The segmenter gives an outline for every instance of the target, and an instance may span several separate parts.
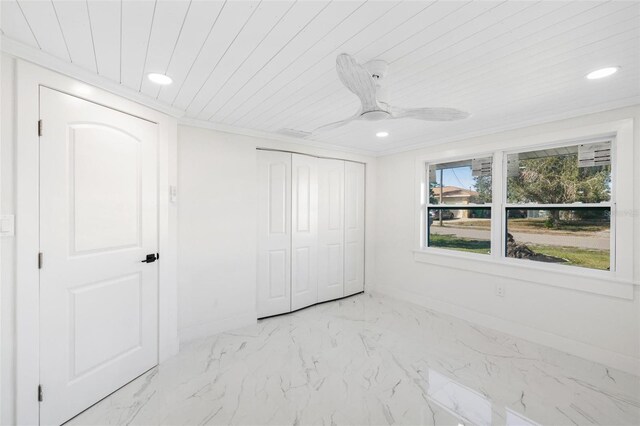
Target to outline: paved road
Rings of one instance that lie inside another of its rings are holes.
[[[596,233],[592,236],[555,235],[551,233],[538,234],[518,232],[511,232],[516,242],[520,243],[559,246],[577,247],[584,248],[606,250],[610,249],[610,235],[608,231]],[[436,234],[452,234],[459,237],[477,239],[489,239],[489,234],[488,230],[475,228],[463,227],[455,227],[450,225],[446,225],[442,228],[434,223],[431,227],[431,231]]]

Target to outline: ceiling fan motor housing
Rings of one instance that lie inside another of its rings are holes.
[[[362,119],[368,121],[377,121],[387,119],[390,115],[390,113],[386,111],[382,110],[373,110],[371,111],[367,111],[362,113],[360,117]]]

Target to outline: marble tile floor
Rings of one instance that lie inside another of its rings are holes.
[[[195,341],[183,347],[178,355],[155,368],[70,421],[71,425],[390,425],[640,425],[640,378],[614,369],[410,304],[378,296],[364,294],[316,306],[292,314],[260,321],[255,325]]]

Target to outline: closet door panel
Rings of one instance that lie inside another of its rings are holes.
[[[291,309],[294,310],[317,303],[318,297],[318,165],[318,158],[302,155],[292,154],[292,231],[291,242],[292,254],[291,303]]]
[[[319,302],[340,298],[344,295],[344,179],[345,162],[340,160],[320,159],[318,165],[318,195],[319,199],[318,208],[318,298]]]
[[[364,291],[364,235],[365,215],[364,211],[365,201],[365,169],[364,164],[349,162],[345,162],[345,189],[344,206],[345,230],[344,273],[344,294],[345,296]]]
[[[280,314],[291,310],[291,160],[291,154],[287,153],[266,151],[258,151],[258,222],[258,274],[257,281],[258,317],[262,317]]]

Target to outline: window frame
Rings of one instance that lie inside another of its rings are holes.
[[[619,116],[615,119],[605,115],[588,121],[579,118],[514,130],[462,138],[453,146],[433,143],[417,152],[414,158],[414,233],[413,258],[415,262],[428,264],[447,269],[512,280],[516,282],[554,287],[629,300],[633,299],[636,286],[640,287],[640,265],[635,265],[637,255],[640,251],[636,241],[640,238],[640,217],[637,213],[638,200],[635,196],[640,184],[635,164],[640,164],[640,149],[635,148],[636,135],[633,116]],[[611,216],[615,223],[615,267],[612,272],[564,265],[556,265],[539,262],[527,262],[502,256],[501,248],[504,230],[502,215],[492,214],[494,220],[500,219],[495,227],[492,222],[492,244],[499,244],[490,256],[425,246],[426,231],[424,225],[425,199],[424,192],[427,175],[426,163],[454,161],[460,159],[494,155],[493,170],[493,195],[494,213],[498,208],[502,211],[502,168],[504,152],[532,150],[552,145],[569,145],[574,143],[607,138],[614,140],[614,154],[615,162],[612,169],[612,184],[620,182],[623,175],[629,184],[615,187],[615,203],[612,207]]]
[[[616,271],[616,251],[615,202],[617,181],[616,176],[616,136],[607,136],[548,143],[529,147],[523,147],[502,151],[502,168],[503,172],[501,177],[502,193],[500,216],[502,220],[500,225],[503,232],[501,240],[501,253],[505,261],[521,263],[536,262],[531,260],[506,257],[506,248],[508,225],[507,209],[535,209],[544,210],[556,208],[566,208],[576,210],[595,208],[610,208],[609,270],[601,270],[571,265],[546,264],[551,271],[560,268],[572,268],[610,275]],[[609,201],[598,203],[545,204],[541,203],[526,203],[520,204],[508,202],[508,179],[507,164],[509,155],[558,148],[587,144],[601,143],[610,141],[611,147],[611,160],[610,169],[611,189]]]

